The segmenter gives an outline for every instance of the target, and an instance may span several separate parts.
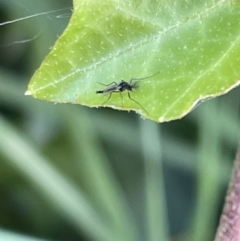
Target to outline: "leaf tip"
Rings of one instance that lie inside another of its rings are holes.
[[[25,95],[32,95],[32,92],[29,90],[28,89],[25,93]]]

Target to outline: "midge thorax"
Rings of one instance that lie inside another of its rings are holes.
[[[120,93],[122,101],[122,108],[123,106],[123,100],[122,93],[120,92],[126,91],[128,92],[128,96],[130,100],[134,101],[136,103],[148,114],[148,113],[144,107],[138,102],[132,98],[131,99],[130,91],[133,91],[133,89],[137,89],[139,87],[138,83],[139,85],[140,80],[146,79],[154,76],[158,74],[160,72],[158,72],[154,74],[153,75],[142,78],[137,78],[139,79],[134,78],[129,81],[129,82],[123,80],[122,79],[120,83],[114,82],[111,83],[107,85],[100,83],[101,84],[105,86],[106,86],[106,88],[102,90],[96,91],[97,94],[109,94],[109,96],[106,101],[103,102],[102,105],[109,101],[113,93]],[[136,79],[136,82],[132,82],[135,81]]]

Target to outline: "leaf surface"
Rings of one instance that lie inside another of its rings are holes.
[[[144,117],[155,121],[162,122],[180,118],[185,115],[199,103],[206,99],[221,95],[240,84],[240,2],[225,0],[216,1],[202,0],[178,0],[160,1],[144,0],[121,1],[107,0],[103,1],[93,0],[75,0],[73,14],[68,26],[40,67],[32,77],[26,93],[37,98],[58,103],[73,103],[95,107],[106,106],[118,109],[133,110],[139,113]],[[122,91],[122,96],[118,93],[113,93],[109,101],[103,103],[108,99],[108,95],[95,94],[97,90],[103,90],[107,84],[114,82],[118,83],[122,80],[129,81],[133,78],[142,78],[158,73],[158,74],[150,78],[141,80],[139,88],[133,90],[130,95],[137,103],[129,99],[127,91]]]

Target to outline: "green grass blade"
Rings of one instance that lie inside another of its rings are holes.
[[[202,241],[208,240],[212,240],[214,236],[215,224],[216,226],[215,219],[218,211],[218,202],[223,182],[221,182],[224,175],[229,170],[225,170],[221,167],[223,159],[221,155],[221,145],[220,141],[221,129],[225,129],[224,128],[223,124],[227,124],[219,120],[216,123],[216,117],[219,111],[217,107],[216,102],[210,102],[203,107],[199,113],[199,134],[198,157],[198,180],[196,212],[194,219],[192,231],[192,235],[189,240]]]
[[[64,177],[42,156],[23,138],[22,134],[18,132],[2,118],[0,118],[0,152],[6,156],[13,167],[20,172],[30,181],[36,185],[43,194],[53,205],[64,213],[78,229],[84,230],[86,234],[93,238],[93,240],[113,240],[113,234],[99,217],[90,205],[88,200],[82,191],[71,183]]]
[[[47,241],[46,239],[42,239],[31,237],[24,235],[15,233],[0,229],[0,240],[3,241]]]
[[[97,134],[97,128],[93,125],[92,117],[82,110],[80,111],[76,108],[69,108],[69,107],[64,110],[64,115],[67,125],[67,129],[71,139],[72,145],[79,161],[79,168],[84,170],[81,174],[87,183],[86,186],[91,190],[92,198],[97,201],[98,205],[102,207],[101,213],[104,214],[106,219],[109,220],[109,225],[115,233],[116,237],[121,237],[122,240],[136,241],[139,240],[139,235],[136,227],[136,223],[133,218],[132,213],[125,198],[125,196],[110,165],[108,158],[101,146],[99,138]]]
[[[149,122],[141,121],[141,135],[142,147],[145,164],[145,177],[146,209],[146,217],[145,222],[146,240],[150,241],[169,240],[167,216],[163,178],[162,166],[161,157],[161,145],[159,137],[159,129],[157,125]]]

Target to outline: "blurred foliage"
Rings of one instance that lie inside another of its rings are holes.
[[[209,241],[213,239],[233,161],[239,140],[239,87],[226,95],[202,104],[190,114],[181,120],[163,124],[156,124],[150,121],[140,119],[138,115],[110,109],[93,109],[67,104],[55,105],[23,96],[29,80],[57,38],[65,28],[71,14],[70,8],[59,12],[44,15],[0,26],[0,167],[0,240],[37,240],[29,237],[36,237],[42,240],[149,240],[180,240]],[[21,0],[16,1],[0,0],[0,23],[42,12],[71,7],[71,1],[61,0],[43,1]]]

